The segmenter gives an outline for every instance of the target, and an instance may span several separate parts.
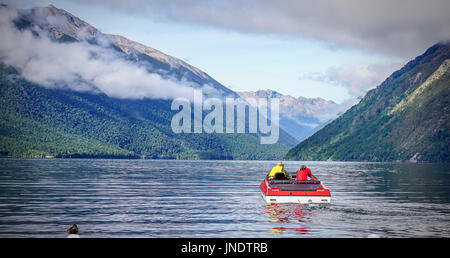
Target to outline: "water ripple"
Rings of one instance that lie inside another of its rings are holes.
[[[305,162],[332,192],[332,201],[331,205],[268,205],[263,202],[259,190],[259,183],[275,163],[268,161],[177,161],[155,160],[52,160],[0,159],[0,237],[65,237],[65,229],[74,223],[78,224],[81,237],[365,237],[373,235],[384,237],[450,237],[450,164],[407,164],[340,162]],[[287,171],[293,172],[304,162],[286,162]]]

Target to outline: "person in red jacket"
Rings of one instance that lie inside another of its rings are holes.
[[[301,181],[305,181],[308,179],[308,175],[312,180],[319,180],[314,176],[312,175],[311,170],[304,165],[302,165],[297,172],[296,180]]]

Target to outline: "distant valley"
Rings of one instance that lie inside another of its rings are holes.
[[[348,107],[336,103],[330,100],[326,100],[321,98],[315,98],[295,97],[288,95],[284,95],[273,90],[268,89],[266,90],[250,91],[237,93],[244,99],[254,99],[263,98],[269,101],[274,98],[280,99],[280,127],[293,136],[300,142],[308,137],[344,112]]]

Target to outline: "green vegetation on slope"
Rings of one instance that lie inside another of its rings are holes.
[[[53,156],[58,157],[135,158],[206,159],[280,159],[289,149],[284,144],[261,145],[259,137],[247,134],[174,134],[171,129],[170,122],[175,112],[170,110],[171,101],[146,99],[138,100],[124,100],[111,98],[101,94],[82,93],[71,91],[47,89],[22,79],[13,68],[0,65],[0,134],[0,152],[1,156],[20,157],[32,157]]]
[[[356,161],[389,161],[404,160],[434,162],[450,162],[450,121],[449,117],[450,71],[448,67],[450,55],[450,44],[437,44],[430,48],[422,55],[411,61],[400,70],[394,73],[375,89],[368,92],[366,96],[360,102],[334,121],[289,151],[285,158],[292,160],[333,160]]]

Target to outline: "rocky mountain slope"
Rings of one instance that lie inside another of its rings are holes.
[[[31,28],[36,25],[43,29],[50,31],[55,39],[61,42],[74,41],[86,41],[95,44],[107,46],[111,45],[118,51],[124,53],[126,57],[147,66],[146,67],[151,73],[157,73],[165,77],[170,76],[174,76],[178,79],[184,79],[195,83],[198,85],[208,84],[225,94],[232,96],[237,97],[236,93],[221,84],[204,72],[180,59],[168,55],[150,47],[131,40],[119,35],[104,34],[91,25],[80,19],[74,15],[62,9],[58,9],[53,4],[46,7],[35,7],[28,10],[19,10],[19,16],[15,23],[22,27],[26,27]]]
[[[253,99],[264,98],[268,100],[275,98],[279,99],[280,107],[280,127],[293,136],[300,142],[318,130],[338,116],[344,107],[330,100],[326,100],[321,98],[306,98],[301,96],[297,98],[287,95],[282,94],[273,90],[268,89],[266,90],[239,92],[238,93],[243,99]]]

